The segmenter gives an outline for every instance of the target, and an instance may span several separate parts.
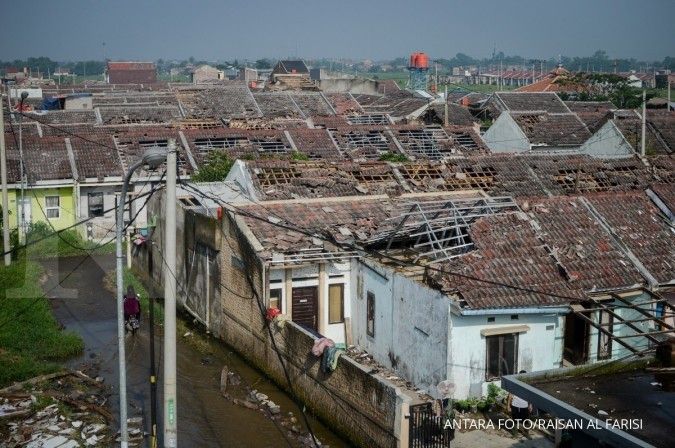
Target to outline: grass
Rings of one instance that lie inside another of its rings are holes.
[[[92,255],[99,254],[114,253],[115,249],[114,240],[102,246],[97,242],[85,240],[76,230],[67,230],[60,233],[52,235],[54,231],[44,223],[36,222],[28,233],[26,240],[28,245],[25,249],[19,251],[19,256],[26,255],[32,259],[43,259],[47,258],[76,256],[92,254]],[[48,234],[50,236],[44,239]]]
[[[39,280],[43,273],[41,266],[35,262],[22,258],[14,261],[9,267],[0,266],[0,367],[0,387],[39,375],[54,372],[60,369],[59,361],[82,352],[84,345],[82,339],[75,333],[62,331],[54,318],[48,301],[44,296]]]

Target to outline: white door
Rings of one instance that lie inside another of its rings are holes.
[[[31,207],[31,198],[23,198],[23,200],[19,199],[21,218],[20,224],[21,223],[24,234],[29,230],[30,224],[32,220]]]

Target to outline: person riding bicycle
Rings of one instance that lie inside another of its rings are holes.
[[[123,299],[124,317],[125,325],[129,324],[131,317],[135,318],[137,322],[140,322],[141,308],[139,299],[133,287],[134,286],[129,285],[127,291]]]

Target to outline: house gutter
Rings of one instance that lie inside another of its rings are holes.
[[[482,309],[457,309],[459,315],[466,316],[502,315],[525,314],[566,314],[570,312],[570,308],[566,306],[562,306],[560,307],[537,307],[515,308]]]

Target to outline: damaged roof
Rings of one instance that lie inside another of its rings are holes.
[[[581,120],[575,114],[567,113],[554,114],[552,113],[542,112],[540,113],[511,113],[512,117],[529,140],[530,145],[535,149],[539,146],[580,146],[590,138],[592,134]]]
[[[565,104],[555,93],[541,92],[533,93],[511,92],[495,92],[494,97],[501,110],[507,110],[513,112],[520,112],[541,111],[551,113],[569,113],[570,111]]]

